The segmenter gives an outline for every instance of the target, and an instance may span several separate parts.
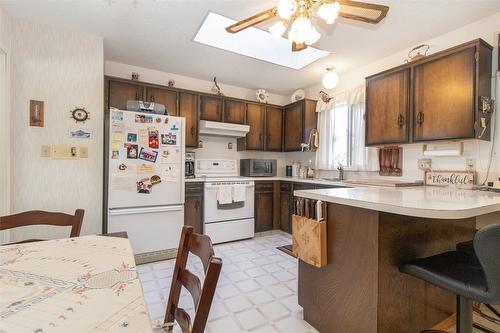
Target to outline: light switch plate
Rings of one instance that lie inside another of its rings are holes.
[[[418,159],[418,169],[426,171],[430,171],[432,168],[432,160],[430,159]]]
[[[88,158],[88,147],[86,146],[80,146],[79,149],[79,157],[82,158]]]
[[[51,146],[45,145],[43,146],[41,146],[41,155],[39,156],[44,157],[50,157],[51,155]]]
[[[53,145],[51,151],[51,157],[54,159],[77,159],[79,158],[78,147],[74,146],[66,145]]]

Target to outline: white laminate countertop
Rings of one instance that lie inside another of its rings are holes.
[[[294,191],[294,195],[307,198],[356,207],[403,215],[427,218],[444,219],[457,219],[474,217],[500,211],[500,193],[428,186],[392,188],[386,187],[368,187],[340,188]]]
[[[353,184],[349,184],[339,181],[335,181],[318,178],[301,178],[281,176],[275,176],[271,177],[243,177],[246,179],[251,179],[255,181],[284,181],[304,183],[323,185],[340,186],[351,187],[355,186]],[[197,178],[186,178],[184,182],[204,182],[208,179],[205,177],[201,177]]]

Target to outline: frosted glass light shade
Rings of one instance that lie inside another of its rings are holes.
[[[269,32],[274,36],[277,38],[281,37],[285,31],[286,31],[287,27],[282,21],[277,22],[269,27]]]
[[[295,0],[280,0],[277,6],[277,12],[280,17],[286,20],[288,19],[294,14],[297,9],[297,4]]]
[[[335,88],[338,84],[339,82],[339,78],[338,74],[333,71],[334,70],[330,70],[323,76],[322,83],[325,89],[331,89]]]
[[[322,19],[326,21],[327,24],[333,24],[338,17],[340,9],[340,5],[337,1],[332,3],[325,3],[321,5],[318,9],[318,14]]]

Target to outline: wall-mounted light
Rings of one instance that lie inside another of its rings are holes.
[[[339,82],[339,78],[338,74],[334,71],[335,67],[331,66],[332,67],[327,67],[326,70],[327,71],[323,77],[322,82],[323,86],[327,89],[331,89],[335,88],[338,84]]]

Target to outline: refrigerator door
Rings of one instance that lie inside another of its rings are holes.
[[[185,154],[184,139],[184,118],[117,110],[112,109],[111,113],[110,126],[110,151],[108,195],[108,208],[122,208],[160,206],[182,204],[184,200],[184,158]]]
[[[135,254],[147,253],[161,250],[177,248],[184,222],[184,205],[177,205],[175,206],[167,206],[143,208],[111,209],[108,212],[108,232],[115,232],[126,231],[130,240]]]

